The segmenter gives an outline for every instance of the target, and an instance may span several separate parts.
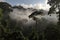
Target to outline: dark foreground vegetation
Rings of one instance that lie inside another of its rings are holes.
[[[60,15],[59,15],[59,23],[58,21],[57,25],[48,25],[46,29],[42,31],[37,31],[37,29],[36,28],[32,26],[31,29],[27,30],[23,27],[20,25],[18,27],[18,24],[16,22],[12,21],[11,20],[8,15],[9,14],[6,14],[9,13],[9,12],[14,10],[11,9],[12,6],[5,2],[0,2],[0,40],[60,40]],[[51,3],[54,3],[55,2],[55,6],[56,5],[59,4],[60,2],[60,1],[59,0],[55,0],[53,1],[50,1],[49,3],[53,8],[50,8],[49,14],[54,11],[52,10],[51,12],[51,9],[54,9],[57,7],[54,8],[54,4],[53,7]],[[60,8],[59,9],[58,15],[59,13],[60,14]],[[6,13],[6,11],[7,11],[7,13]],[[57,6],[58,7],[60,6]],[[15,25],[15,23],[16,23],[16,24]],[[59,2],[58,2],[58,1],[59,1]],[[57,3],[57,4],[56,4],[56,3]]]

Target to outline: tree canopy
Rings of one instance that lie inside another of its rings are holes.
[[[58,18],[59,22],[58,22],[60,25],[60,0],[48,0],[48,3],[51,7],[48,13],[49,14],[54,13],[58,13],[59,15],[59,20]],[[57,10],[58,10],[58,11],[57,12]]]
[[[5,10],[9,11],[13,9],[10,8],[12,7],[9,3],[5,2],[0,2],[0,8],[2,8],[5,12]]]

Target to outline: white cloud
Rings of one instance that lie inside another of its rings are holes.
[[[45,4],[47,4],[48,0],[45,0]]]
[[[6,0],[0,0],[0,2],[4,2]]]
[[[45,0],[45,3],[40,3],[32,4],[26,5],[28,4],[21,4],[21,6],[23,6],[25,8],[31,8],[40,9],[49,10],[50,6],[47,4],[48,0]],[[18,3],[17,5],[19,5]]]
[[[44,4],[39,3],[35,4],[34,3],[34,8],[39,9],[49,10],[50,6],[48,4]]]

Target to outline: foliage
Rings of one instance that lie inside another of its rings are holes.
[[[48,3],[51,7],[48,13],[48,14],[55,13],[59,14],[59,19],[57,20],[59,20],[58,24],[60,25],[60,0],[48,0]],[[58,10],[58,11],[57,12],[57,10]]]
[[[9,3],[5,2],[0,2],[0,8],[4,9],[5,12],[5,10],[10,11],[11,9],[10,10],[11,6]]]
[[[39,32],[36,30],[35,26],[34,27],[32,26],[32,28],[31,29],[28,29],[28,30],[24,28],[22,28],[23,26],[20,25],[18,26],[18,24],[14,21],[9,18],[9,16],[7,16],[8,18],[6,19],[3,17],[4,15],[3,15],[3,11],[4,9],[0,8],[0,40],[60,40],[60,25],[48,25],[47,28],[44,30],[45,31]],[[7,10],[4,10],[8,12]],[[5,15],[7,15],[5,14]],[[3,16],[2,15],[3,15]],[[20,23],[21,24],[21,23]]]
[[[1,21],[2,13],[2,9],[0,7],[0,19]]]

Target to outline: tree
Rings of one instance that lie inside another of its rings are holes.
[[[0,8],[4,9],[5,12],[5,10],[10,11],[12,6],[8,3],[6,2],[0,2]]]
[[[37,26],[37,19],[39,19],[34,16],[41,15],[44,13],[40,10],[38,11],[34,11],[30,16],[29,14],[29,18],[33,18],[34,21],[36,21],[36,28]]]
[[[12,7],[9,3],[5,2],[0,2],[0,7],[3,11],[2,14],[3,16],[2,17],[1,24],[4,26],[6,26],[7,22],[6,24],[6,20],[10,17],[9,16],[8,14],[11,12],[9,11],[12,11],[11,7]]]
[[[31,18],[38,15],[41,15],[43,13],[40,11],[34,11],[30,16],[29,14],[29,18]]]
[[[60,24],[60,0],[48,0],[48,3],[51,7],[48,13],[49,14],[54,13],[58,13],[59,15],[59,19],[57,20],[59,20],[58,24]],[[57,10],[59,11],[56,11]]]
[[[2,13],[2,9],[0,7],[0,19],[1,21]]]

